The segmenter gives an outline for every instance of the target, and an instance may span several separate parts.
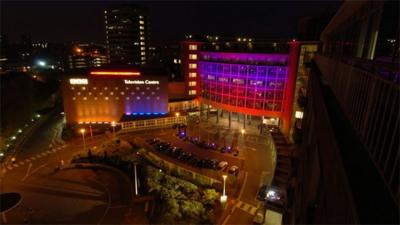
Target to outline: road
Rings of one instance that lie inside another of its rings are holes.
[[[1,168],[0,175],[1,193],[13,191],[21,193],[23,199],[20,205],[6,214],[7,223],[20,224],[24,223],[98,224],[123,223],[134,217],[141,223],[148,223],[141,210],[131,204],[132,194],[131,186],[127,177],[117,170],[102,166],[83,168],[74,168],[67,165],[61,170],[55,170],[60,161],[69,162],[72,156],[82,151],[82,139],[78,138],[72,140],[65,145],[59,140],[63,116],[59,115],[51,118],[40,127],[33,137],[28,140],[21,151],[16,155],[16,162]],[[87,146],[92,147],[108,139],[107,135],[103,135],[94,139],[87,137]]]
[[[61,133],[62,116],[58,115],[45,122],[16,156],[16,163],[1,168],[0,172],[1,192],[17,191],[23,194],[22,204],[7,214],[8,220],[14,223],[23,223],[25,219],[38,223],[75,223],[88,224],[123,223],[127,221],[126,216],[138,218],[128,223],[145,220],[142,213],[136,213],[142,209],[134,210],[129,203],[132,191],[124,176],[115,171],[109,170],[76,169],[72,168],[54,172],[55,167],[63,160],[68,163],[74,154],[85,154],[82,139],[78,137],[64,144],[59,140]],[[237,165],[241,168],[240,176],[241,186],[232,184],[233,177],[228,177],[227,190],[228,199],[234,200],[234,206],[228,210],[222,224],[251,224],[256,210],[262,204],[256,198],[259,187],[264,183],[268,184],[271,182],[275,165],[275,154],[268,146],[267,137],[259,135],[255,125],[247,127],[244,136],[240,133],[242,123],[232,122],[232,128],[228,129],[227,120],[221,117],[216,125],[215,118],[211,117],[208,121],[203,122],[199,125],[190,123],[187,133],[192,136],[200,136],[204,140],[209,140],[217,143],[221,146],[225,145],[232,145],[241,149],[238,157],[227,154],[200,149],[188,142],[184,142],[175,136],[175,131],[167,129],[129,133],[120,136],[129,140],[142,139],[153,137],[161,137],[184,149],[203,157],[227,161],[231,165]],[[87,148],[99,145],[110,138],[106,134],[94,138],[86,137]],[[29,212],[29,208],[33,208],[33,216]],[[217,171],[217,177],[222,176]]]

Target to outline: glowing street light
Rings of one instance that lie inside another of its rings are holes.
[[[116,122],[114,121],[112,121],[111,124],[113,131],[113,136],[115,136],[115,132]]]
[[[39,66],[44,67],[45,67],[47,63],[46,62],[42,60],[38,60],[37,63]]]
[[[178,113],[177,111],[175,114],[176,117],[179,117],[180,115],[179,111]]]
[[[242,137],[244,135],[246,131],[244,130],[246,129],[241,129],[241,131]]]
[[[80,132],[82,133],[83,143],[83,150],[87,149],[86,148],[85,137],[85,129],[81,129]]]
[[[225,208],[227,200],[226,189],[225,191],[226,187],[225,189],[226,185],[226,181],[227,175],[223,175],[222,178],[223,176],[223,194],[220,198],[220,202],[221,202],[223,208]]]

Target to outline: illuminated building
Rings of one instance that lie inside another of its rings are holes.
[[[146,11],[144,9],[134,6],[129,6],[127,5],[106,10],[104,15],[105,19],[106,35],[107,47],[110,63],[115,64],[141,65],[145,64],[148,58],[149,36],[149,25]]]
[[[154,75],[151,71],[132,69],[123,70],[119,69],[112,69],[100,68],[98,69],[92,69],[83,75],[69,76],[64,79],[62,85],[65,115],[67,124],[71,125],[88,124],[109,124],[112,122],[119,122],[124,115],[124,122],[128,122],[125,117],[127,116],[134,120],[148,116],[153,118],[162,117],[167,117],[168,109],[167,77]]]
[[[70,54],[68,57],[68,64],[70,69],[75,69],[95,67],[99,67],[103,65],[108,63],[106,52],[106,51],[103,47],[92,44],[86,44],[80,43],[78,44],[74,44],[71,49]]]
[[[252,39],[241,40],[228,46],[218,47],[219,51],[215,50],[218,42],[226,39],[213,36],[211,43],[188,41],[183,42],[182,65],[189,96],[196,96],[201,104],[200,114],[205,110],[208,116],[211,107],[217,110],[219,115],[227,111],[230,127],[232,113],[236,113],[238,118],[243,116],[243,126],[245,127],[247,122],[251,121],[251,116],[261,117],[267,123],[280,125],[285,133],[289,134],[293,109],[293,100],[298,58],[299,42],[293,41],[284,44],[272,42],[255,44]],[[281,48],[282,44],[286,47]]]

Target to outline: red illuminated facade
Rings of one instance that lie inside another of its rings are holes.
[[[278,119],[283,132],[289,136],[293,111],[293,103],[299,51],[299,43],[295,41],[288,43],[289,46],[288,51],[277,53],[256,53],[248,51],[247,52],[209,51],[200,47],[204,44],[200,42],[187,41],[183,43],[183,71],[185,75],[189,93],[195,94],[201,103],[214,108],[244,115],[245,117],[250,116],[254,116]],[[190,50],[190,46],[197,46],[196,50]]]

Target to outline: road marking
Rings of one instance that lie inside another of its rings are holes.
[[[24,161],[20,161],[19,163],[21,166],[24,165]]]
[[[245,177],[243,183],[243,185],[240,191],[240,193],[238,199],[241,199],[241,197],[245,188],[247,180],[248,174],[247,170],[245,173]]]
[[[255,215],[255,214],[257,210],[257,208],[252,207],[250,213],[250,214]]]
[[[31,163],[30,163],[26,173],[25,176],[20,180],[23,181],[28,177],[28,176],[31,168],[33,164]]]
[[[14,163],[13,165],[14,167],[18,167],[18,164]]]
[[[244,211],[252,215],[254,215],[257,210],[257,207],[252,205],[245,202],[241,202],[240,199],[237,204],[236,203],[235,207],[239,208]]]
[[[228,221],[231,216],[230,213],[224,220],[222,224],[222,225],[226,225]]]
[[[30,175],[31,175],[39,170],[47,165],[47,163],[46,163],[42,165],[37,168],[30,173]]]

